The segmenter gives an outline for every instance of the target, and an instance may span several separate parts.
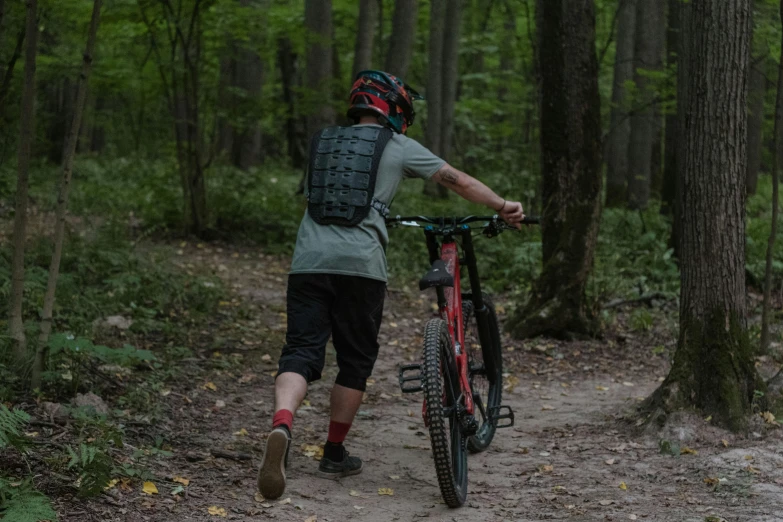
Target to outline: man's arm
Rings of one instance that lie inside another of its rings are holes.
[[[524,217],[523,209],[521,203],[505,200],[480,181],[446,163],[433,175],[432,180],[450,189],[466,200],[486,206],[499,213],[503,220],[511,224],[519,224]]]

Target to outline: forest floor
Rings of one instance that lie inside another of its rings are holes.
[[[171,246],[173,262],[183,271],[216,273],[233,293],[220,303],[225,309],[246,310],[221,327],[208,324],[193,334],[195,356],[185,360],[161,397],[165,414],[142,435],[164,438],[174,456],[156,460],[151,470],[158,494],[143,494],[141,486],[117,487],[90,501],[57,500],[61,521],[172,522],[233,520],[328,521],[359,520],[375,521],[428,519],[440,521],[638,520],[655,521],[783,521],[783,454],[780,429],[756,419],[749,437],[737,437],[712,427],[708,420],[687,418],[660,433],[637,428],[633,414],[639,402],[653,391],[666,374],[673,334],[656,326],[643,333],[631,332],[620,313],[613,332],[601,341],[567,343],[541,339],[523,342],[504,339],[505,379],[504,401],[516,411],[516,427],[499,431],[489,451],[469,457],[469,496],[465,507],[454,511],[443,504],[437,485],[428,436],[421,417],[421,396],[399,394],[397,366],[419,357],[423,323],[433,315],[430,295],[390,288],[381,336],[381,354],[363,406],[346,443],[350,451],[365,461],[364,473],[335,482],[316,477],[318,446],[323,444],[328,423],[328,390],[337,372],[333,354],[329,354],[323,380],[313,385],[295,420],[288,485],[283,499],[268,501],[256,495],[256,475],[273,411],[273,377],[285,330],[285,290],[288,259],[247,250],[186,245]],[[502,297],[496,299],[501,320],[508,305]],[[214,457],[223,450],[235,458]],[[662,440],[672,451],[661,452]],[[171,493],[185,482],[184,491]]]

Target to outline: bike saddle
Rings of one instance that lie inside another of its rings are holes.
[[[430,269],[419,282],[419,287],[421,291],[429,288],[443,286],[454,287],[454,277],[449,273],[445,264],[440,258],[439,260],[434,261]]]

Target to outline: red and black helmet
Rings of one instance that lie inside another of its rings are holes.
[[[347,116],[357,122],[362,112],[371,111],[377,113],[381,123],[398,133],[405,134],[407,128],[414,123],[415,113],[413,106],[414,100],[423,99],[418,93],[396,77],[383,71],[367,70],[358,73],[350,95],[350,106]]]

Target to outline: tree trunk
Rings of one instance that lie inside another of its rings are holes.
[[[331,93],[333,84],[332,27],[332,0],[305,0],[305,25],[308,32],[308,40],[306,66],[307,89],[311,92],[324,92]],[[309,112],[307,120],[307,129],[308,137],[329,126],[335,122],[335,113],[330,100],[323,100],[318,97],[318,102],[309,107]]]
[[[593,1],[575,0],[538,0],[537,17],[540,78],[543,217],[542,221],[543,269],[528,303],[514,315],[507,327],[517,337],[548,335],[563,338],[591,336],[597,333],[598,326],[586,296],[586,283],[593,264],[601,205],[601,119],[598,83],[598,66],[595,44],[595,9]]]
[[[713,417],[713,422],[736,431],[746,430],[755,391],[765,392],[765,386],[756,372],[746,322],[745,253],[745,199],[747,70],[749,54],[749,0],[703,0],[690,3],[691,15],[683,19],[682,48],[687,47],[688,76],[679,78],[689,84],[686,97],[679,99],[683,125],[679,153],[683,177],[681,198],[682,230],[680,333],[672,367],[666,379],[648,402],[655,420],[664,422],[669,412],[696,408]]]
[[[444,78],[446,71],[444,66],[446,31],[446,20],[449,4],[455,0],[431,0],[428,77],[427,86],[427,125],[425,131],[425,135],[427,146],[434,154],[441,156],[444,152],[444,119],[446,103],[444,96],[446,92]],[[424,193],[433,197],[447,197],[446,188],[434,183],[426,183],[424,187]]]
[[[7,65],[0,84],[0,116],[2,116],[5,104],[5,100],[10,89],[11,84],[15,67],[18,60],[21,56],[24,46],[26,28],[23,27],[18,34],[15,49]]]
[[[628,176],[628,154],[631,125],[628,109],[629,105],[625,84],[634,78],[634,47],[636,28],[636,0],[625,0],[618,3],[616,46],[616,55],[614,67],[614,78],[612,92],[612,103],[609,141],[607,149],[607,176],[606,203],[607,207],[620,207],[626,202],[626,188]]]
[[[50,265],[46,292],[43,306],[40,335],[33,367],[31,382],[31,389],[40,388],[42,373],[45,365],[49,336],[51,332],[53,307],[55,302],[55,294],[63,245],[69,190],[72,176],[74,160],[84,108],[87,96],[88,82],[91,70],[96,37],[99,23],[102,0],[94,0],[93,10],[86,48],[83,57],[82,68],[77,87],[77,93],[74,109],[74,115],[67,141],[63,165],[63,170],[56,211],[56,220],[54,236],[54,250]]]
[[[294,91],[297,86],[297,77],[296,72],[298,57],[293,51],[291,41],[287,38],[280,38],[278,42],[278,64],[280,69],[283,99],[286,106],[286,131],[288,154],[294,167],[302,167],[304,162],[303,139],[301,135]]]
[[[443,114],[441,118],[442,129],[441,140],[441,157],[446,160],[450,160],[454,129],[454,115],[459,77],[459,48],[461,17],[461,0],[448,0],[445,22],[445,29],[443,51],[442,95],[443,109]]]
[[[783,140],[781,134],[783,127],[783,34],[781,40],[781,54],[778,69],[778,84],[775,108],[775,117],[773,135],[772,179],[773,187],[771,228],[766,256],[765,277],[762,313],[762,322],[760,346],[762,352],[767,352],[770,340],[769,329],[769,318],[771,303],[772,271],[773,256],[777,230],[777,224],[779,212],[779,177],[780,159],[783,152]],[[781,20],[783,20],[783,2],[780,6]],[[748,146],[751,146],[750,140]]]
[[[652,174],[651,165],[656,129],[660,128],[656,121],[656,95],[645,71],[661,70],[663,51],[663,36],[665,29],[665,3],[660,0],[638,0],[637,4],[634,58],[635,67],[634,78],[638,95],[636,107],[631,118],[631,129],[629,146],[627,203],[631,209],[645,209],[650,199]]]
[[[396,0],[392,24],[392,31],[385,65],[386,71],[398,77],[405,78],[408,72],[413,53],[413,49],[416,33],[416,24],[418,17],[418,0]]]
[[[670,246],[673,250],[675,259],[681,259],[682,247],[683,212],[684,176],[684,164],[682,144],[687,131],[685,115],[683,107],[684,100],[689,100],[691,64],[691,49],[683,30],[688,27],[691,22],[692,5],[690,1],[678,0],[679,34],[677,54],[677,144],[674,152],[676,159],[674,213],[670,242]]]
[[[358,72],[372,68],[375,31],[377,20],[379,4],[379,0],[360,0],[359,5],[359,15],[355,46],[355,50],[352,77],[355,77]]]
[[[22,311],[25,273],[24,258],[26,236],[29,168],[35,131],[35,92],[36,60],[38,37],[37,8],[37,0],[27,0],[25,4],[26,8],[26,39],[24,81],[21,104],[20,130],[18,152],[18,166],[13,237],[12,277],[9,325],[9,331],[16,361],[21,366],[26,356],[26,339]]]
[[[678,141],[678,109],[676,108],[665,117],[664,156],[664,169],[661,199],[661,213],[665,215],[671,215],[674,209],[676,194],[677,164],[677,157],[676,153]],[[681,0],[668,0],[667,58],[667,64],[670,70],[675,70],[674,83],[676,93],[676,69],[678,65],[678,54],[680,31],[680,8]]]
[[[749,74],[748,117],[747,139],[748,147],[748,160],[746,174],[746,191],[748,196],[756,193],[759,171],[761,166],[763,139],[764,103],[766,88],[765,64],[767,60],[763,59],[754,64],[752,59]]]

